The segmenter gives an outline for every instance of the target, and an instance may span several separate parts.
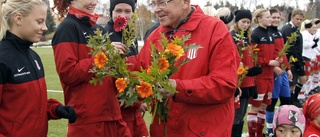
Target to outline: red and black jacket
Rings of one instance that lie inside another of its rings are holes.
[[[272,34],[273,38],[274,36],[274,41],[276,53],[279,53],[284,47],[284,41],[283,37],[281,33],[277,28],[278,27],[270,26],[269,29]],[[285,55],[281,58],[283,58],[283,62],[281,64],[288,66],[284,69],[289,70],[290,70],[290,65],[285,65],[288,63],[288,59],[286,55]]]
[[[262,66],[261,67],[263,68],[263,72],[259,75],[255,77],[259,78],[263,78],[272,79],[273,77],[273,66],[268,66],[269,62],[277,57],[277,54],[275,50],[274,39],[272,36],[271,32],[267,29],[260,26],[258,26],[258,27],[254,29],[251,35],[252,43],[253,45],[257,44],[257,48],[261,49],[258,52],[258,60],[257,64]]]
[[[120,106],[117,97],[117,91],[114,84],[115,80],[111,77],[107,77],[102,80],[103,84],[94,85],[89,83],[90,79],[95,75],[92,73],[88,73],[89,69],[93,68],[93,57],[88,52],[92,49],[87,46],[87,41],[90,35],[94,35],[94,31],[98,28],[105,30],[102,26],[90,24],[90,18],[86,16],[80,17],[81,18],[69,13],[65,19],[61,23],[58,27],[52,41],[55,62],[56,64],[56,69],[60,79],[64,93],[65,104],[73,107],[77,114],[77,121],[73,124],[79,124],[96,122],[101,121],[112,121],[121,119]]]
[[[248,68],[250,68],[254,66],[254,62],[252,57],[251,57],[249,52],[248,50],[244,50],[243,52],[242,50],[243,56],[241,60],[241,62],[242,62],[244,66],[248,66]],[[246,76],[243,80],[241,84],[241,88],[249,87],[253,87],[255,85],[254,81],[254,77],[252,77]],[[245,35],[244,42],[243,42],[246,46],[250,45],[250,43],[247,37],[247,33],[243,34]],[[236,34],[237,33],[233,30],[230,31],[230,32],[233,38],[237,37]],[[237,44],[236,41],[235,43]]]
[[[5,36],[2,40],[0,46],[0,136],[32,136],[34,137],[47,136],[48,124],[48,119],[57,119],[58,117],[55,113],[55,109],[60,103],[54,99],[47,100],[47,90],[44,75],[44,68],[40,58],[37,53],[30,48],[32,44],[31,42],[25,41],[8,31],[7,31]]]

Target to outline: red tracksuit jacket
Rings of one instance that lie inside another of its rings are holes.
[[[8,31],[7,31],[6,35],[2,40],[0,46],[0,137],[46,137],[48,128],[48,119],[58,119],[58,117],[55,113],[55,108],[62,103],[60,103],[54,99],[47,100],[47,90],[44,75],[44,68],[40,58],[37,53],[33,51],[30,47],[32,43],[23,40]]]
[[[223,137],[231,136],[231,132],[234,115],[234,94],[237,83],[237,70],[239,63],[239,56],[232,38],[224,23],[220,19],[205,15],[198,5],[195,10],[191,15],[188,21],[179,27],[173,36],[179,36],[191,34],[191,39],[186,42],[186,44],[196,43],[197,44],[203,46],[195,52],[195,56],[189,56],[192,60],[179,68],[178,72],[174,74],[171,78],[176,80],[177,84],[176,90],[178,91],[170,105],[169,119],[166,125],[168,137],[196,136]],[[161,45],[157,42],[161,39],[160,33],[172,30],[171,28],[160,26],[150,34],[139,54],[138,63],[146,69],[150,63],[150,42],[155,43],[159,49]],[[158,121],[154,121],[150,128],[150,135],[153,137],[163,137],[163,127],[158,125]],[[188,50],[186,52],[184,58],[188,55]]]

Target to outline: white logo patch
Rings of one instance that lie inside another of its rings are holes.
[[[21,67],[23,68],[18,69],[20,68],[17,68],[18,73],[19,73],[26,67]]]
[[[39,64],[38,64],[37,60],[34,60],[36,65],[39,71],[41,69]]]
[[[187,58],[192,60],[193,59],[197,57],[197,53],[198,49],[189,49],[187,56]]]

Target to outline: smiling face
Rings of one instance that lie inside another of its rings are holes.
[[[117,4],[112,12],[112,18],[113,22],[118,16],[124,16],[128,21],[131,20],[132,14],[133,14],[132,7],[128,4],[124,3],[121,3]]]
[[[71,5],[77,9],[83,11],[84,11],[90,14],[93,14],[95,10],[95,8],[98,2],[98,0],[73,0],[72,2],[71,0]]]
[[[174,28],[176,28],[179,24],[186,16],[189,12],[188,10],[190,2],[190,0],[173,0],[169,2],[166,1],[168,0],[152,0],[153,3],[158,3],[167,2],[166,6],[162,7],[158,5],[153,8],[156,16],[157,16],[160,22],[160,25],[163,26]]]
[[[262,13],[261,12],[261,17],[258,18],[259,24],[261,27],[268,28],[266,27],[271,26],[271,20],[270,16],[271,18],[270,13],[271,12],[267,11]]]
[[[15,25],[11,25],[13,26],[9,30],[20,38],[24,40],[26,40],[35,43],[35,42],[39,42],[42,35],[45,31],[47,31],[46,23],[47,7],[43,5],[35,5],[32,10],[31,13],[25,16],[23,16],[19,13],[15,13],[17,14],[13,15],[13,18]]]
[[[271,15],[271,25],[277,27],[279,26],[280,20],[281,19],[280,16],[281,18],[280,13],[274,13],[272,14]]]

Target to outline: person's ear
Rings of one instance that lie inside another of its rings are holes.
[[[19,26],[22,25],[23,19],[23,17],[21,13],[15,13],[13,16],[13,22],[17,25]]]
[[[184,8],[188,8],[190,5],[190,0],[183,0],[184,4],[183,6]]]

